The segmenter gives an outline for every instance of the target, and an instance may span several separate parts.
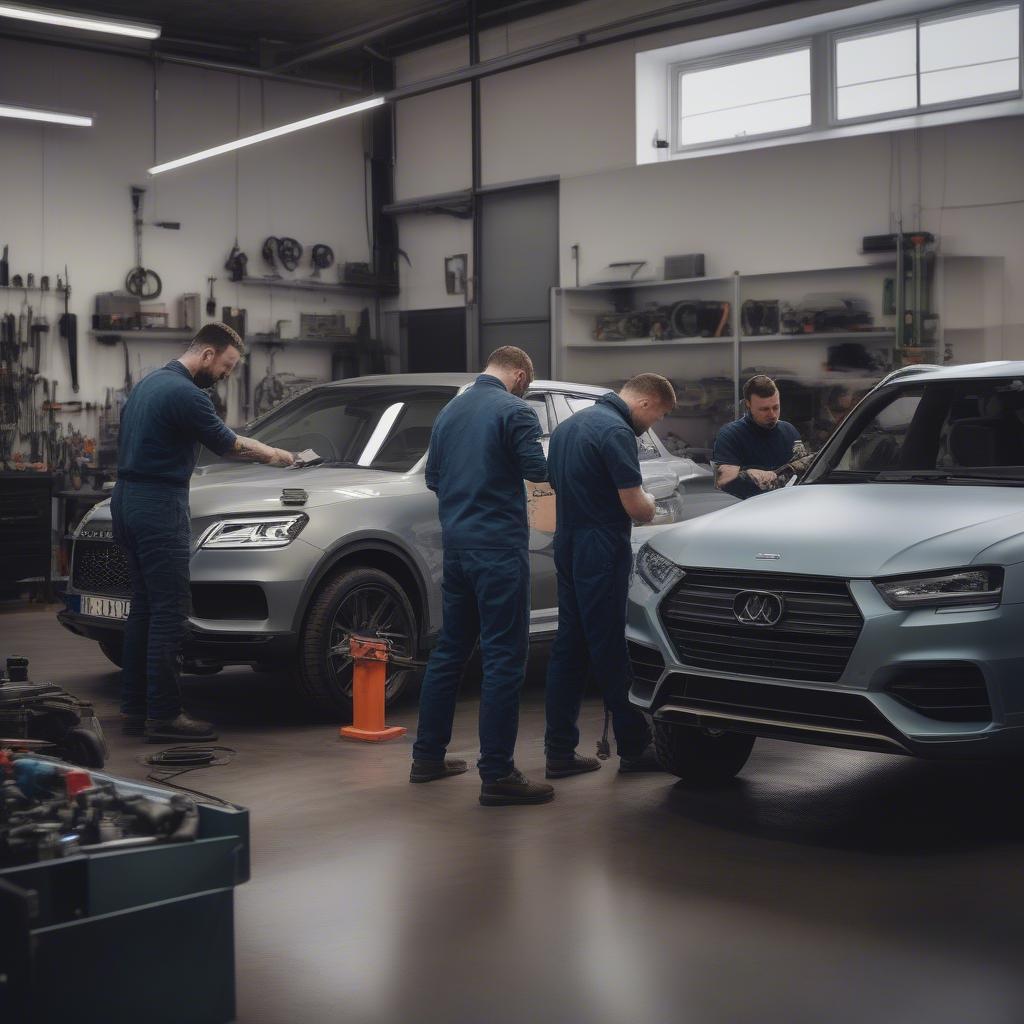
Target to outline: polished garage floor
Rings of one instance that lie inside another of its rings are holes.
[[[222,742],[238,750],[234,764],[186,776],[182,781],[252,809],[253,880],[236,892],[239,1020],[248,1024],[448,1022],[452,1024],[684,1022],[690,1024],[1019,1023],[1024,1020],[1024,767],[941,764],[761,741],[739,782],[719,793],[688,792],[667,776],[616,777],[612,760],[597,774],[559,782],[556,802],[537,808],[481,808],[474,774],[425,786],[407,784],[409,737],[380,748],[350,744],[294,706],[275,679],[241,669],[184,681],[191,707],[219,723]],[[0,612],[0,651],[28,655],[35,680],[50,679],[95,702],[110,731],[112,773],[144,778],[139,756],[156,748],[120,736],[115,728],[117,677],[96,646],[58,628],[51,608]],[[520,732],[519,763],[532,776],[542,774],[543,655],[531,663]],[[458,714],[453,752],[473,754],[476,698],[471,684]],[[591,700],[584,709],[584,746],[589,754],[600,727],[600,708]],[[394,723],[415,726],[412,706],[393,716]]]

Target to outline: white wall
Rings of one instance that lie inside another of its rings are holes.
[[[146,169],[154,163],[152,68],[140,61],[17,42],[0,41],[0,98],[8,102],[93,112],[97,118],[91,130],[0,120],[0,244],[10,245],[11,273],[49,274],[52,284],[68,263],[79,327],[80,400],[103,401],[106,387],[124,378],[121,348],[105,349],[88,337],[95,293],[120,289],[134,261],[129,185],[146,185],[144,219],[181,221],[181,231],[144,228],[143,261],[163,277],[161,298],[176,325],[177,299],[184,291],[205,293],[207,276],[216,276],[217,305],[247,308],[249,332],[271,331],[277,319],[290,319],[297,334],[299,313],[360,308],[359,296],[275,292],[229,284],[223,264],[235,237],[237,199],[239,244],[249,257],[252,276],[265,273],[259,250],[267,234],[291,235],[308,247],[320,241],[334,248],[338,261],[369,259],[364,205],[362,125],[358,116],[239,152],[237,159],[229,154],[147,180]],[[241,79],[221,73],[164,65],[160,68],[155,157],[164,160],[340,105],[334,91]],[[42,367],[45,376],[60,380],[58,398],[71,398],[67,358],[56,337],[57,302],[52,295],[44,310],[53,325]],[[132,370],[160,365],[181,352],[181,343],[132,341]],[[328,377],[329,357],[321,350],[290,354],[288,370]],[[95,436],[96,418],[83,415],[64,419]],[[264,354],[255,353],[253,381],[263,377]],[[21,297],[9,292],[0,297],[17,314]],[[234,382],[228,419],[237,418],[237,386]],[[308,254],[295,276],[309,276]]]
[[[898,133],[864,136],[636,167],[637,124],[633,105],[637,52],[765,25],[780,17],[797,18],[858,4],[833,0],[815,0],[743,17],[641,37],[487,78],[481,86],[484,185],[554,175],[561,176],[561,282],[567,286],[574,279],[569,246],[581,244],[581,281],[600,279],[605,265],[615,259],[647,259],[658,274],[665,254],[705,251],[709,274],[840,266],[854,262],[862,235],[887,231],[898,208],[899,189],[889,190],[890,162],[897,155],[903,168],[902,203],[905,227],[917,224],[940,235],[943,252],[1001,257],[1005,260],[1003,324],[1007,353],[1024,356],[1024,120],[1018,117]],[[593,0],[511,28],[507,37],[485,32],[480,51],[484,59],[652,7],[642,2],[608,5]],[[439,218],[429,218],[415,240],[427,278],[419,279],[417,267],[404,269],[403,285],[424,304],[439,299],[431,278],[449,240]],[[450,69],[458,48],[448,44],[404,58],[408,78],[421,78]],[[444,162],[452,142],[448,136],[435,158]],[[419,152],[418,169],[425,175],[426,150]]]

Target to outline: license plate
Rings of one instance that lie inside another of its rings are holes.
[[[112,619],[123,620],[127,619],[130,609],[130,600],[87,595],[81,595],[81,613],[89,616]]]

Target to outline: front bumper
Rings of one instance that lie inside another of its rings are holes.
[[[198,550],[191,556],[190,571],[194,608],[189,620],[182,652],[187,659],[218,664],[277,662],[293,659],[298,643],[297,620],[305,589],[324,553],[298,538],[285,548],[264,551]],[[66,608],[58,614],[58,622],[74,634],[98,641],[118,642],[124,630],[125,621],[82,613],[83,591],[74,585],[74,565],[71,580],[64,596]],[[128,601],[129,595],[122,590],[115,594],[97,594]]]
[[[996,608],[896,611],[887,606],[869,581],[850,581],[850,592],[865,622],[845,668],[837,682],[762,677],[689,665],[681,660],[659,617],[659,606],[668,593],[655,594],[640,578],[634,577],[629,596],[627,632],[636,677],[630,694],[632,702],[660,720],[817,744],[901,753],[934,758],[972,758],[1024,754],[1024,686],[1020,682],[1024,662],[1019,639],[1024,628],[1024,605],[1004,604]],[[925,673],[951,664],[981,675],[991,711],[987,721],[942,721],[921,712],[893,696],[886,688],[902,675],[912,671]]]

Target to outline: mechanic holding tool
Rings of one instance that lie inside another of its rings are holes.
[[[579,741],[578,718],[589,668],[598,682],[611,718],[622,772],[661,770],[650,748],[650,731],[643,714],[629,703],[628,693],[632,677],[625,636],[627,597],[632,564],[631,523],[647,524],[655,517],[655,500],[643,490],[637,439],[673,409],[677,399],[671,383],[659,374],[643,373],[628,381],[619,394],[609,393],[559,425],[552,434],[549,449],[549,475],[556,497],[555,563],[558,581],[558,628],[550,658],[547,677],[545,754],[547,778],[558,778],[598,770],[601,761],[575,753]]]
[[[430,657],[421,689],[418,730],[410,775],[411,783],[425,783],[467,771],[466,761],[445,757],[452,733],[458,685],[479,636],[483,666],[479,719],[481,803],[487,805],[546,803],[554,794],[551,785],[531,783],[514,765],[520,694],[528,655],[530,599],[529,536],[525,483],[548,480],[538,415],[522,398],[535,375],[531,359],[523,350],[510,346],[497,349],[474,384],[444,407],[432,429],[425,483],[438,496],[443,548],[443,618],[440,638]]]
[[[768,376],[759,374],[749,379],[743,386],[745,414],[741,419],[723,426],[716,436],[712,457],[717,488],[740,499],[746,499],[782,485],[789,477],[805,468],[806,456],[798,431],[792,424],[781,419],[780,395],[776,383]]]
[[[153,741],[209,741],[217,739],[212,724],[195,720],[182,711],[180,690],[181,648],[190,609],[190,559],[191,535],[188,490],[200,443],[224,458],[287,467],[295,460],[292,454],[234,434],[217,416],[207,389],[228,377],[244,352],[244,342],[234,330],[221,322],[202,327],[182,356],[150,374],[133,388],[122,413],[119,440],[118,477],[111,503],[114,537],[127,555],[132,587],[130,610],[124,633],[121,710],[123,731]]]

